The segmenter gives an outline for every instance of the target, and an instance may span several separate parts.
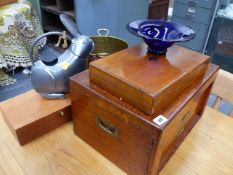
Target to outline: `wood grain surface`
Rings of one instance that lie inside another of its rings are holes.
[[[89,80],[89,72],[85,71],[72,77],[70,83],[70,91],[72,107],[72,114],[74,125],[74,130],[77,135],[110,160],[122,169],[131,175],[143,175],[148,174],[155,175],[160,170],[177,148],[191,129],[196,123],[200,117],[204,108],[211,87],[217,75],[218,66],[210,65],[204,79],[197,84],[195,82],[193,87],[188,89],[181,94],[177,98],[173,103],[160,113],[168,119],[166,123],[160,126],[153,122],[151,118],[155,118],[157,116],[151,116],[144,113],[138,114],[138,109],[131,106]],[[120,131],[116,139],[113,133],[116,130]],[[100,117],[102,121],[101,124],[97,123]]]
[[[183,92],[186,88],[192,84],[194,80],[200,79],[204,76],[208,66],[209,60],[208,56],[175,45],[168,49],[167,53],[164,55],[156,55],[148,53],[146,44],[141,44],[124,50],[90,63],[90,80],[108,91],[121,98],[128,103],[150,115],[164,110],[170,103],[170,102],[175,100],[177,96]]]
[[[71,111],[70,106],[71,104],[70,99],[68,94],[65,99],[48,100],[39,95],[36,91],[32,90],[15,97],[0,103],[0,111],[2,111],[5,120],[10,128],[14,134],[18,139],[21,145],[23,145],[36,138],[54,129],[71,120]]]
[[[0,116],[0,169],[0,174],[5,175],[42,175],[65,175],[124,175],[126,174],[76,136],[73,133],[72,123],[66,124],[52,132],[41,137],[22,147],[21,148],[5,123],[0,113]],[[212,175],[217,175],[221,174],[228,175],[232,175],[233,171],[233,156],[232,152],[233,148],[233,119],[226,116],[207,106],[203,115],[203,116],[176,152],[165,166],[159,175],[195,175],[199,174]]]

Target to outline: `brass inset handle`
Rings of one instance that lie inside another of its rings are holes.
[[[118,128],[117,128],[111,124],[110,124],[102,119],[98,117],[97,116],[96,123],[97,121],[97,126],[107,133],[116,138],[118,137]]]
[[[191,112],[189,109],[184,115],[181,120],[181,126],[176,135],[176,137],[179,137],[182,132],[183,132],[184,128],[184,126],[188,120],[190,116]]]

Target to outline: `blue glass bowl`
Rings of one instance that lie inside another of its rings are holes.
[[[184,25],[176,23],[166,21],[158,20],[137,20],[128,24],[126,28],[131,33],[137,36],[142,37],[144,41],[148,46],[148,51],[157,54],[162,54],[166,53],[167,49],[168,48],[172,46],[175,42],[181,42],[188,41],[192,39],[196,36],[195,32],[190,28]]]

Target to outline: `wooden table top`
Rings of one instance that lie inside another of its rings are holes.
[[[74,135],[71,122],[37,139],[22,147],[21,148],[5,123],[1,114],[0,115],[0,174],[3,175],[83,175],[121,175],[126,174],[80,139]],[[233,175],[233,119],[208,107],[206,107],[204,115],[175,153],[161,172],[160,175],[195,175],[199,174],[210,175]]]

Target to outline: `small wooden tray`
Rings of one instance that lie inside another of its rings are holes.
[[[0,103],[0,108],[3,114],[4,119],[13,133],[17,138],[20,144],[23,145],[36,138],[54,129],[71,120],[71,108],[70,110],[71,103],[68,95],[65,99],[51,100],[47,100],[41,97],[38,93],[33,90],[29,91],[16,97]]]

